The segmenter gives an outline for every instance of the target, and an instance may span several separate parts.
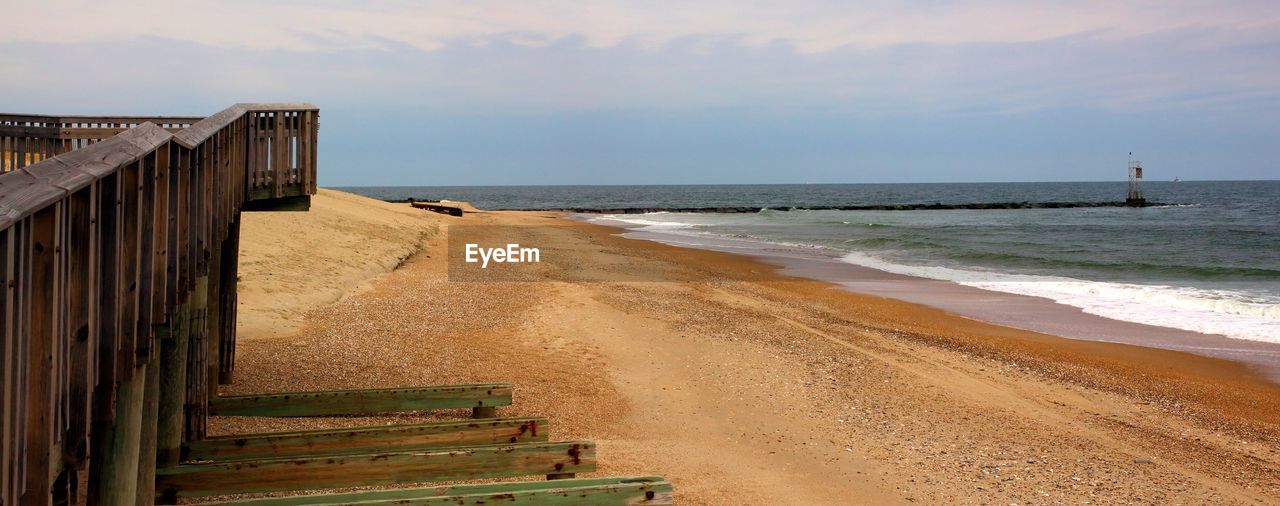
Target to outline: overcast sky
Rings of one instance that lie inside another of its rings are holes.
[[[563,184],[1108,180],[1123,178],[1127,152],[1144,159],[1150,179],[1278,179],[1280,170],[1280,2],[1180,1],[655,2],[436,2],[236,1],[78,2],[7,0],[0,17],[0,111],[49,113],[210,114],[236,101],[311,101],[322,109],[321,184],[330,185]]]

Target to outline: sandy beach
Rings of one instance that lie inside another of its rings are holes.
[[[456,218],[323,189],[308,213],[247,213],[243,217],[238,352],[234,384],[222,387],[221,394],[505,381],[516,385],[515,405],[498,410],[500,416],[546,415],[552,419],[552,439],[589,439],[599,442],[600,474],[659,474],[674,482],[678,502],[692,504],[957,503],[1179,503],[1266,504],[1280,500],[1280,386],[1241,363],[1173,351],[1068,339],[978,322],[925,306],[843,290],[833,283],[782,276],[778,266],[722,252],[688,249],[621,237],[618,229],[574,221],[554,212],[475,212]],[[544,248],[541,263],[520,265],[522,280],[450,281],[449,226],[469,226],[470,233]],[[350,420],[279,421],[214,419],[210,428],[218,433],[351,424]]]

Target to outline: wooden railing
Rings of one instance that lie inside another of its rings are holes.
[[[50,157],[84,147],[145,123],[152,123],[174,133],[205,119],[201,117],[94,116],[61,116],[10,114],[0,114],[0,172],[6,172],[32,165]]]
[[[253,203],[305,198],[315,192],[318,109],[308,104],[239,104],[207,118],[163,118],[160,126],[145,118],[85,118],[0,115],[5,173],[0,174],[0,439],[0,505],[72,502],[79,492],[93,504],[133,504],[137,497],[151,498],[156,466],[176,463],[182,442],[205,437],[208,401],[219,381],[228,381],[234,366],[235,291],[240,211]]]

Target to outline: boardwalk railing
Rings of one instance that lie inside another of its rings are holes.
[[[203,117],[89,116],[59,116],[16,114],[0,114],[0,172],[6,172],[32,165],[53,156],[84,147],[145,123],[152,123],[174,133],[201,121]]]
[[[315,191],[318,109],[308,104],[238,104],[207,118],[69,117],[0,115],[0,345],[0,505],[65,503],[85,494],[91,504],[129,504],[153,490],[157,453],[163,466],[177,463],[181,442],[204,438],[210,396],[217,381],[228,382],[234,366],[235,286],[241,210],[266,203],[304,200]]]

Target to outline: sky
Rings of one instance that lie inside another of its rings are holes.
[[[320,184],[329,186],[384,185],[807,183],[999,181],[1088,181],[1124,179],[1127,153],[1143,160],[1150,179],[1280,179],[1280,2],[1198,1],[788,1],[583,2],[579,1],[204,1],[82,2],[6,0],[0,24],[0,111],[59,114],[211,114],[236,102],[309,101],[321,107]]]

